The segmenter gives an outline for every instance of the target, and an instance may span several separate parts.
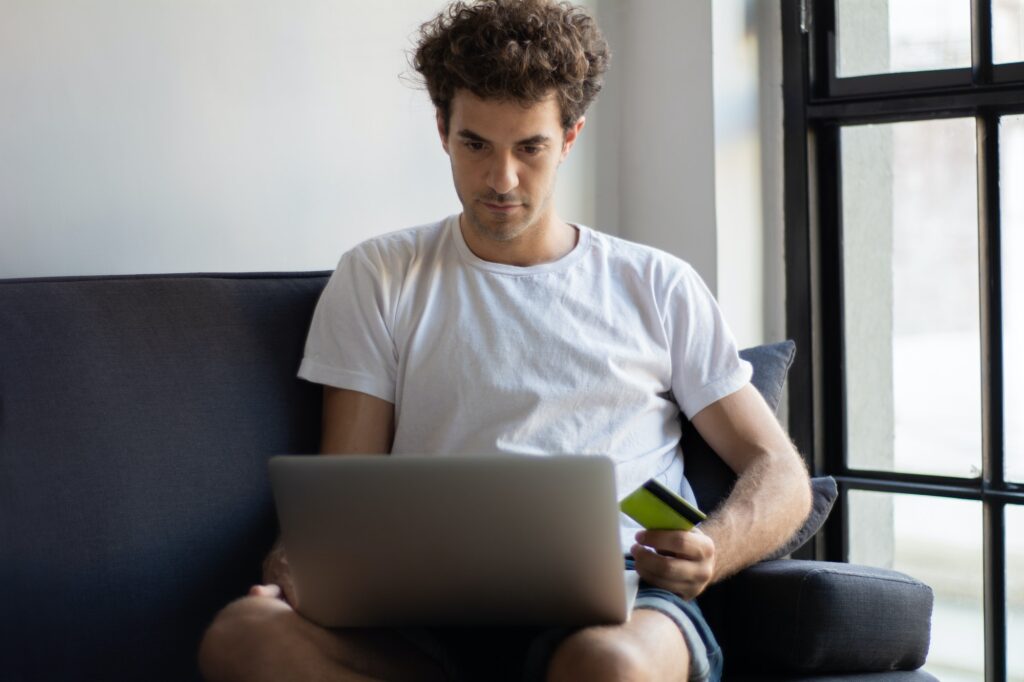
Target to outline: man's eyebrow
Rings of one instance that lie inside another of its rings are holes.
[[[468,129],[462,129],[457,133],[460,137],[479,142],[489,142],[487,139]]]
[[[530,145],[534,146],[548,143],[551,139],[550,137],[542,134],[538,134],[533,136],[516,142],[515,145]],[[457,134],[459,137],[478,142],[485,143],[491,143],[486,138],[468,129],[461,129]]]
[[[529,138],[524,139],[517,142],[518,145],[540,145],[545,144],[549,142],[551,138],[547,136],[542,134],[538,134],[533,136]]]

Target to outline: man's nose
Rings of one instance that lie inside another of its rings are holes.
[[[496,154],[489,169],[488,180],[488,186],[498,194],[505,194],[510,192],[518,186],[518,174],[515,161],[511,154]]]

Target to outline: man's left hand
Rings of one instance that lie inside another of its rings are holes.
[[[713,579],[715,564],[715,545],[712,539],[696,528],[689,531],[661,530],[645,530],[636,534],[637,543],[631,550],[639,576],[649,584],[668,590],[690,600],[700,595]]]

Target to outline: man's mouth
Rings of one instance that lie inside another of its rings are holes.
[[[485,201],[482,202],[485,207],[492,211],[499,212],[510,212],[522,205],[517,203],[513,204],[508,204],[494,203]]]

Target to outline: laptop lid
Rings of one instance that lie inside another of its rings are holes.
[[[513,625],[576,626],[624,622],[627,612],[613,465],[610,459],[597,456],[322,456],[275,456],[268,464],[286,552],[294,577],[298,612],[323,626],[470,625]]]

